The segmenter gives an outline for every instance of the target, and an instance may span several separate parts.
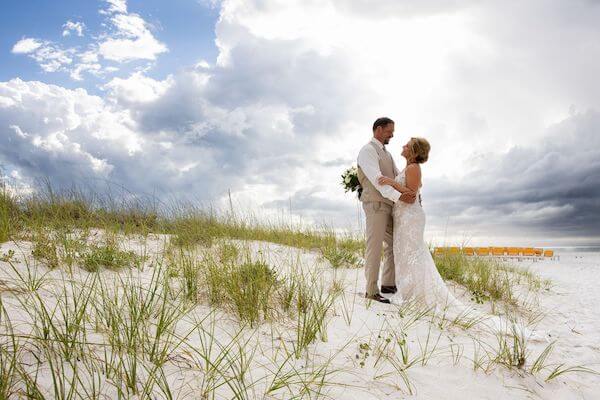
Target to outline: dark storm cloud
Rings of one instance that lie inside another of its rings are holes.
[[[536,146],[516,146],[503,155],[489,154],[482,158],[477,168],[458,182],[449,182],[439,179],[426,182],[425,198],[430,217],[440,222],[447,218],[464,227],[486,226],[491,224],[517,227],[527,232],[544,232],[550,234],[568,234],[574,236],[600,236],[600,114],[597,110],[574,115],[551,128],[546,136]]]
[[[591,110],[584,113],[574,115],[550,128],[546,136],[536,146],[517,146],[502,154],[487,154],[474,160],[475,168],[459,181],[452,181],[441,178],[427,179],[427,164],[423,164],[424,176],[423,204],[427,212],[429,228],[439,229],[449,223],[453,231],[464,230],[491,234],[511,234],[516,236],[565,237],[583,237],[592,238],[600,236],[600,112]],[[350,204],[323,196],[318,187],[312,190],[301,190],[287,198],[266,203],[267,208],[288,208],[291,203],[293,213],[300,216],[310,216],[319,220],[335,221],[338,226],[348,225],[348,219],[356,219],[356,209]]]

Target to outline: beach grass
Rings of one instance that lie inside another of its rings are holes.
[[[463,286],[470,292],[471,300],[477,303],[482,303],[486,301],[500,301],[511,306],[519,306],[521,297],[518,291],[519,286],[525,286],[527,290],[537,291],[549,287],[550,282],[545,280],[525,269],[514,267],[494,258],[467,256],[460,254],[443,254],[434,256],[434,260],[440,274],[445,280],[449,280]]]

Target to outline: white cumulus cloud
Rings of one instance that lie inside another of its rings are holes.
[[[12,49],[12,53],[17,54],[28,54],[34,51],[40,47],[44,43],[34,38],[24,38],[15,43]]]
[[[74,22],[70,20],[69,20],[63,25],[63,29],[62,36],[70,36],[73,31],[78,37],[82,37],[83,35],[83,31],[85,27],[85,24],[81,22]]]
[[[120,64],[135,61],[153,61],[161,54],[168,51],[168,47],[154,36],[151,30],[151,26],[138,14],[129,12],[125,0],[106,0],[106,6],[100,10],[105,17],[105,23],[101,25],[107,29],[91,35],[85,48],[64,46],[60,43],[41,39],[24,37],[13,45],[12,53],[26,55],[37,62],[41,69],[46,72],[67,72],[73,80],[79,81],[84,79],[85,74],[89,74],[99,77],[105,77],[118,70],[114,63]],[[81,21],[76,22],[69,20],[63,26],[62,36],[66,37],[75,34],[80,37],[84,36],[85,23]]]
[[[108,37],[99,43],[99,52],[105,59],[121,62],[125,62],[135,60],[155,60],[158,55],[167,51],[167,46],[156,39],[150,30],[146,21],[140,16],[136,14],[127,12],[126,2],[112,2],[109,11],[113,13],[110,17],[110,22],[115,30]]]

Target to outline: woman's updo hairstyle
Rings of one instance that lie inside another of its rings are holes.
[[[412,154],[414,158],[414,162],[421,164],[421,163],[425,163],[428,159],[429,152],[431,147],[428,141],[424,138],[412,137],[410,141],[410,147]]]

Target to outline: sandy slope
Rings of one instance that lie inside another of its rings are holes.
[[[254,242],[249,244],[253,252],[283,271],[290,268],[302,268],[321,271],[323,282],[344,281],[344,300],[336,303],[334,315],[329,320],[326,340],[310,347],[311,361],[299,366],[308,368],[321,360],[331,359],[331,368],[336,371],[332,378],[337,384],[327,388],[328,397],[335,399],[399,399],[406,398],[429,399],[600,399],[600,376],[585,374],[566,374],[548,383],[544,382],[547,371],[535,376],[520,370],[495,366],[486,372],[474,368],[473,359],[497,342],[493,334],[478,328],[466,330],[456,326],[445,326],[441,329],[426,316],[411,325],[406,311],[401,315],[395,306],[366,302],[360,295],[364,285],[362,270],[333,270],[314,253],[272,244]],[[564,254],[559,261],[516,263],[524,268],[530,268],[554,283],[552,289],[538,294],[539,308],[548,315],[537,324],[537,339],[529,341],[528,350],[534,356],[540,353],[550,341],[556,340],[556,347],[549,359],[549,363],[583,364],[600,370],[600,291],[596,289],[600,278],[600,254]],[[259,350],[255,358],[256,367],[251,370],[254,380],[268,373],[264,366],[280,353],[280,347],[290,346],[294,339],[293,327],[282,323],[265,323],[256,330],[248,332],[248,345]],[[168,380],[180,398],[196,398],[201,373],[187,354],[174,354],[168,367]],[[403,381],[390,363],[377,357],[378,351],[385,347],[386,339],[393,344],[400,332],[405,332],[410,359],[431,350],[433,354],[424,362],[418,362],[407,370],[408,382]],[[3,303],[17,328],[24,333],[31,322],[25,315],[18,300],[20,293],[11,289],[14,285],[14,273],[5,262],[0,262],[0,275]],[[158,252],[163,244],[164,237],[158,237],[147,243],[131,239],[124,242],[126,247],[150,254]],[[224,340],[237,326],[232,317],[219,313],[216,329]],[[209,312],[208,306],[198,305],[177,327],[183,333],[192,320],[201,318]],[[24,256],[30,251],[27,243],[11,244],[4,243],[1,252],[11,249]],[[153,269],[149,262],[147,267],[136,275],[142,282],[148,282]],[[56,283],[65,277],[63,272],[54,270],[48,274]],[[191,346],[200,346],[198,335],[187,338]],[[466,302],[464,290],[455,287],[455,293]],[[83,280],[88,274],[79,270],[73,278]],[[109,385],[105,385],[108,398],[116,393]],[[45,288],[42,293],[52,302],[51,290]],[[259,383],[253,390],[258,398],[261,392]],[[42,373],[41,379],[50,385],[50,379]],[[24,263],[15,264],[22,272],[25,268]],[[98,333],[92,333],[90,337],[102,340]],[[116,274],[105,270],[107,276]],[[274,398],[287,398],[276,394]],[[485,304],[481,309],[490,309]],[[453,357],[459,351],[461,356]]]

